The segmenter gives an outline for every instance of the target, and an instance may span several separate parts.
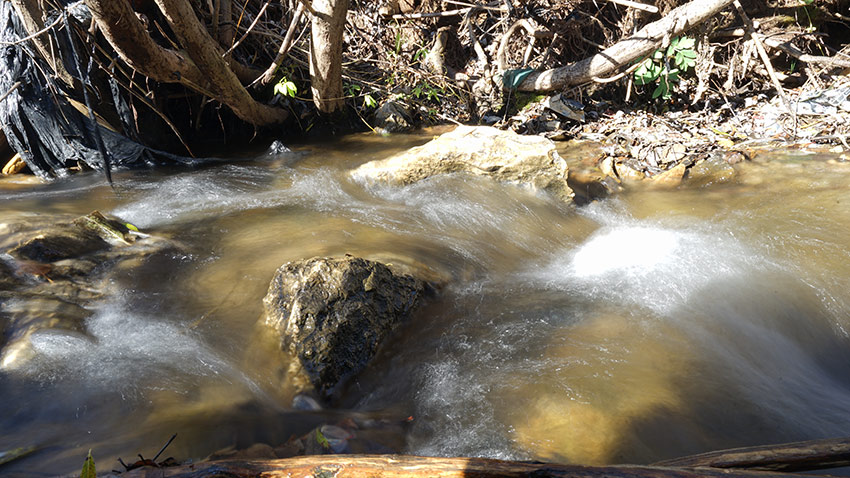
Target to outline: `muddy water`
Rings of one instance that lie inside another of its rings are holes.
[[[401,422],[413,416],[402,435],[385,446],[405,453],[555,460],[582,463],[643,463],[720,448],[846,435],[850,424],[850,166],[829,155],[776,152],[739,165],[715,184],[701,183],[671,191],[636,189],[573,210],[524,189],[463,176],[438,177],[406,188],[363,185],[346,178],[347,169],[428,140],[428,135],[392,138],[354,137],[332,145],[304,147],[300,155],[252,160],[193,171],[117,174],[118,196],[96,176],[81,176],[49,185],[3,185],[0,216],[23,212],[83,214],[97,208],[120,216],[149,233],[171,237],[185,249],[116,275],[113,294],[87,320],[90,337],[51,331],[31,336],[35,357],[0,370],[0,450],[36,446],[34,454],[0,468],[10,474],[72,472],[91,447],[101,469],[118,468],[117,457],[152,456],[174,432],[179,435],[166,454],[181,460],[201,458],[228,445],[243,449],[257,441],[277,445],[320,424],[346,417],[376,417]],[[286,361],[258,324],[262,299],[275,268],[290,260],[347,253],[404,265],[426,265],[434,276],[450,281],[438,298],[402,328],[361,376],[324,412],[294,411]]]

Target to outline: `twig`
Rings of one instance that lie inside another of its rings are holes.
[[[653,5],[649,5],[629,0],[608,0],[609,2],[640,10],[652,13],[658,13],[658,8]]]
[[[21,44],[27,41],[35,38],[47,32],[53,28],[63,19],[59,16],[54,22],[40,30],[32,34],[12,42],[0,41],[0,45],[7,46],[12,46]]]
[[[510,38],[516,30],[521,27],[525,29],[530,37],[532,37],[532,44],[536,38],[550,36],[554,35],[544,28],[537,27],[537,26],[527,19],[520,19],[510,26],[507,31],[503,34],[496,53],[499,70],[506,70],[508,66],[507,64],[506,51]]]
[[[315,16],[316,15],[316,11],[312,8],[312,6],[309,2],[309,0],[298,0],[310,14]]]
[[[616,81],[633,72],[641,66],[645,59],[640,60],[631,66],[626,70],[618,74],[611,77],[604,78],[592,77],[592,80],[597,83],[610,83]]]
[[[753,41],[761,59],[777,92],[789,113],[794,117],[796,122],[796,115],[790,105],[783,88],[775,73],[760,36],[755,30],[754,24],[743,8],[739,0],[734,0],[733,3],[739,15],[745,23],[749,34]]]
[[[156,462],[156,461],[165,450],[173,441],[176,438],[177,434],[175,433],[166,443],[161,449],[155,456],[152,461]]]
[[[473,7],[478,9],[494,11],[507,11],[507,8],[503,6],[499,7],[489,6],[496,2],[492,2],[487,5],[478,5],[466,2],[455,0],[444,0],[444,4],[445,3],[467,7]]]
[[[466,14],[465,19],[467,26],[467,31],[470,41],[477,56],[480,64],[485,69],[489,62],[486,54],[478,40],[474,32],[474,26],[472,20],[472,16],[476,9],[471,7]]]
[[[764,40],[764,44],[771,48],[778,49],[791,56],[803,62],[817,64],[825,64],[836,67],[846,68],[850,67],[850,61],[840,59],[832,57],[812,55],[805,53],[788,41],[783,41],[767,37]]]
[[[8,90],[0,96],[0,102],[4,101],[8,95],[9,96],[12,93],[19,87],[21,86],[21,82],[20,81],[16,81],[10,88],[9,90]]]
[[[390,18],[397,19],[419,19],[426,18],[441,17],[456,16],[466,14],[472,8],[462,8],[464,9],[449,10],[438,12],[419,13],[399,14],[395,14]]]
[[[280,47],[277,55],[272,63],[258,79],[251,83],[251,85],[261,82],[263,84],[268,84],[273,78],[275,72],[279,67],[291,47],[293,38],[302,14],[305,8],[303,3],[299,3],[294,13],[286,34]]]
[[[250,33],[257,24],[272,0],[266,0],[266,1],[261,8],[255,17],[254,21],[250,25],[243,35],[233,44],[230,47],[222,56],[222,58],[227,57],[241,42],[245,40]]]

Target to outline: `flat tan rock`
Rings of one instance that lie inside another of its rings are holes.
[[[531,187],[536,190],[545,190],[566,202],[572,202],[573,192],[567,183],[568,169],[566,161],[558,155],[555,145],[551,140],[537,136],[525,136],[491,127],[481,126],[460,126],[451,132],[442,135],[427,143],[386,159],[369,162],[354,170],[351,175],[356,178],[401,185],[410,184],[439,174],[464,173],[490,177],[498,181],[517,183]]]

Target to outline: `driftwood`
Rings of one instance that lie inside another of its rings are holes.
[[[597,54],[570,65],[529,74],[517,88],[521,91],[552,91],[590,82],[595,78],[606,77],[632,62],[650,53],[663,44],[665,40],[680,34],[710,18],[731,4],[734,0],[694,0],[671,11],[663,18],[646,26],[633,35],[620,41],[612,46]]]
[[[787,472],[813,470],[850,465],[850,438],[820,440],[725,450],[663,461],[647,466],[618,465],[614,466],[586,466],[457,457],[452,458],[399,455],[321,455],[272,460],[224,460],[169,467],[141,467],[119,474],[124,478],[194,478],[211,476],[280,478],[370,478],[379,476],[383,478],[517,478],[522,477],[603,478],[802,478],[809,475],[798,475]]]
[[[850,466],[850,438],[839,438],[774,445],[740,448],[707,453],[663,461],[653,464],[659,466],[684,467],[700,467],[750,469],[788,472],[803,471]]]
[[[383,478],[516,478],[525,477],[542,478],[549,477],[558,478],[729,478],[802,478],[807,475],[800,475],[743,470],[728,470],[705,468],[698,469],[638,466],[588,466],[519,462],[479,458],[452,458],[393,455],[317,455],[274,460],[217,461],[161,468],[146,467],[119,474],[123,478],[190,478],[221,476],[233,477],[294,478],[322,477],[327,478],[371,478],[379,476]]]

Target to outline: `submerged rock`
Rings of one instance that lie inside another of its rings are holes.
[[[285,264],[277,270],[264,301],[266,313],[265,322],[280,334],[282,348],[297,358],[303,371],[320,395],[327,398],[344,381],[362,370],[388,335],[399,322],[409,317],[420,303],[423,295],[429,287],[424,281],[405,275],[394,274],[387,266],[380,263],[350,256],[342,258],[317,258]]]
[[[0,259],[0,369],[12,369],[22,365],[35,354],[31,346],[32,335],[47,332],[87,336],[85,321],[91,314],[89,306],[109,293],[113,272],[142,263],[149,255],[180,249],[173,241],[137,232],[133,226],[117,218],[107,216],[96,211],[85,216],[43,215],[22,214],[8,217],[0,226]]]
[[[397,184],[410,184],[440,174],[461,172],[470,174],[488,176],[499,181],[523,184],[538,190],[546,190],[565,202],[572,202],[573,192],[568,185],[568,167],[566,161],[560,157],[553,141],[537,136],[524,136],[486,126],[460,126],[451,132],[442,135],[423,145],[383,160],[372,161],[361,166],[351,173],[355,177]]]

